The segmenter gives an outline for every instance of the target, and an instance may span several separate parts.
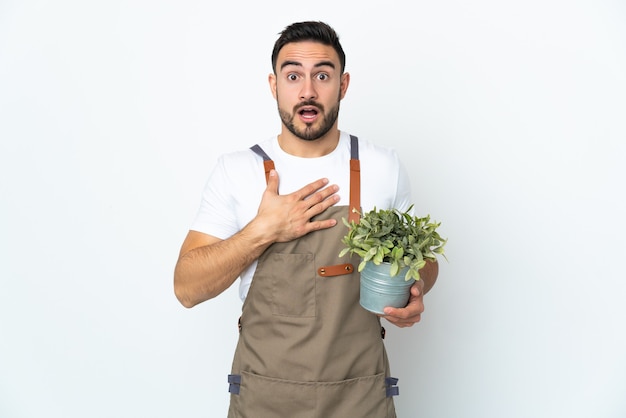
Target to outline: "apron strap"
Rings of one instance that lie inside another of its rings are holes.
[[[360,165],[358,143],[358,138],[350,134],[351,142],[350,178],[350,196],[349,209],[348,222],[353,222],[358,223],[360,218],[359,210],[361,210],[360,197]]]
[[[263,158],[263,159],[266,181],[267,182],[269,178],[269,171],[275,168],[274,163],[271,159],[265,152],[258,144],[255,145],[250,148],[250,149]]]

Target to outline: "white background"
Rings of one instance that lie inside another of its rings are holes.
[[[216,299],[186,311],[173,297],[172,274],[178,251],[199,204],[201,189],[218,154],[248,146],[279,131],[279,119],[267,84],[271,49],[279,31],[294,20],[323,19],[336,28],[343,42],[352,83],[342,106],[340,128],[398,149],[410,171],[418,211],[441,221],[449,262],[442,261],[439,281],[428,297],[422,323],[409,330],[389,329],[387,340],[394,374],[401,378],[397,409],[401,418],[620,418],[626,416],[626,312],[623,262],[626,255],[624,186],[626,146],[626,6],[620,0],[438,1],[209,2],[196,0],[162,1],[0,0],[0,418],[160,418],[225,416],[228,403],[226,379],[236,341],[239,304],[235,286]]]

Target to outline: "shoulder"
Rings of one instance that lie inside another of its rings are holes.
[[[380,208],[396,207],[402,209],[407,208],[411,202],[411,193],[410,180],[398,154],[394,148],[376,143],[366,138],[359,138],[359,152],[362,192],[362,204],[363,210],[369,210],[375,207]]]
[[[262,157],[260,156],[252,150],[253,144],[250,147],[236,150],[225,153],[219,156],[218,161],[224,164],[231,165],[249,165],[257,163],[262,163]],[[267,148],[262,146],[265,145],[265,141],[257,143],[263,148]]]
[[[265,186],[264,166],[262,157],[258,155],[250,148],[245,148],[224,153],[218,156],[205,187],[205,192],[209,191],[213,196],[220,195],[225,201],[238,200],[240,194],[251,196],[251,193],[264,190]]]
[[[252,150],[252,147],[256,144],[251,144],[250,147],[236,150],[222,154],[217,159],[217,169],[226,172],[228,175],[236,177],[241,177],[240,174],[247,175],[251,172],[256,173],[260,170],[263,170],[263,158]],[[268,149],[271,145],[271,140],[267,140],[256,143],[264,149]]]
[[[263,159],[248,148],[220,154],[203,190],[201,204],[191,229],[225,239],[234,234],[252,219],[258,208],[258,203],[266,186],[264,172]]]
[[[379,166],[397,166],[399,163],[399,159],[397,151],[393,148],[373,142],[367,138],[363,138],[359,137],[358,144],[359,142],[359,159],[368,164],[375,164]]]

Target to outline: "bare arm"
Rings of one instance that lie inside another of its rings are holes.
[[[276,172],[272,170],[256,217],[240,231],[228,239],[224,240],[191,230],[183,243],[174,273],[174,290],[177,298],[184,306],[189,308],[214,297],[230,287],[243,270],[255,260],[274,242],[286,242],[300,237],[312,231],[332,227],[337,222],[333,219],[312,222],[311,218],[321,213],[338,201],[337,191],[338,187],[334,185],[326,187],[329,181],[321,179],[307,185],[295,192],[284,196],[278,194],[278,177]]]
[[[259,240],[255,240],[253,234],[243,230],[226,241],[195,231],[189,231],[181,249],[174,275],[174,291],[181,304],[188,308],[218,295],[228,288],[236,279],[243,270],[262,253],[264,247]]]
[[[420,277],[424,284],[422,291],[424,295],[430,291],[434,286],[438,276],[439,268],[438,262],[436,261],[427,260],[426,264],[420,271]]]

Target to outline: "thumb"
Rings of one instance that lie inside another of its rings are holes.
[[[421,287],[418,281],[416,281],[411,288],[411,294],[413,294],[415,296],[419,296],[422,294],[423,284],[423,282]]]
[[[271,169],[268,175],[267,181],[267,185],[266,190],[275,194],[278,194],[278,188],[279,182],[278,175],[275,169]]]

